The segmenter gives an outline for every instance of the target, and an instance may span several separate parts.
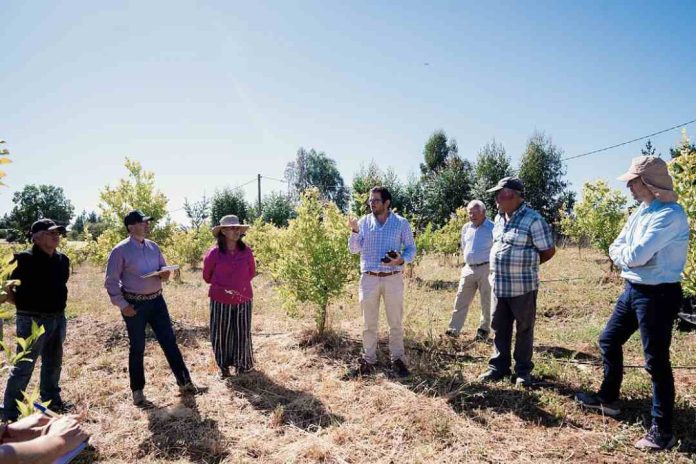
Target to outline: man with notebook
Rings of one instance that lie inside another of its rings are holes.
[[[105,287],[113,304],[119,308],[125,322],[130,342],[129,355],[129,375],[134,404],[143,405],[146,401],[143,390],[145,385],[144,366],[145,328],[148,323],[153,330],[179,386],[182,393],[194,393],[198,390],[191,381],[190,375],[177,345],[166,303],[162,295],[162,281],[169,279],[170,271],[155,272],[162,270],[167,264],[157,244],[145,238],[149,233],[149,217],[139,210],[132,210],[125,217],[123,222],[130,236],[117,244],[109,255],[105,279]]]

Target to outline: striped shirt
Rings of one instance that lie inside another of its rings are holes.
[[[416,247],[411,228],[407,220],[394,212],[390,212],[384,224],[379,223],[374,214],[369,214],[360,218],[358,233],[351,233],[348,246],[351,253],[360,253],[360,263],[361,273],[368,272],[392,272],[402,270],[403,266],[388,266],[380,261],[388,251],[395,250],[401,253],[402,257],[406,263],[413,261],[416,254]]]
[[[506,222],[504,214],[498,214],[495,219],[493,234],[493,245],[490,255],[490,269],[492,285],[496,297],[515,297],[538,289],[538,273],[540,260],[539,252],[551,249],[554,245],[552,233],[550,227],[540,214],[523,203]]]

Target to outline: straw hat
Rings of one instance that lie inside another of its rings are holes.
[[[218,236],[222,228],[237,228],[244,232],[249,229],[250,225],[241,224],[238,217],[235,215],[225,215],[220,220],[220,224],[212,228],[212,232],[214,236]]]

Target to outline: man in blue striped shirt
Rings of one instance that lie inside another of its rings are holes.
[[[370,191],[368,203],[372,212],[358,220],[352,217],[348,222],[352,232],[348,244],[350,252],[355,254],[360,253],[360,261],[361,275],[359,287],[359,298],[364,321],[363,340],[364,355],[360,358],[356,374],[367,375],[373,372],[377,357],[380,297],[384,300],[385,310],[389,327],[389,345],[392,368],[395,374],[401,377],[409,376],[409,372],[406,363],[403,336],[403,293],[404,285],[402,272],[404,264],[413,261],[417,252],[411,228],[407,220],[391,211],[391,193],[384,187],[375,187]],[[386,255],[391,252],[391,256]]]
[[[629,172],[617,178],[626,182],[635,200],[641,202],[609,249],[609,255],[625,280],[625,290],[616,303],[614,310],[599,340],[604,367],[604,377],[598,394],[578,393],[575,399],[585,407],[602,411],[605,415],[614,416],[619,414],[618,401],[623,375],[623,358],[622,347],[634,332],[639,331],[645,359],[645,367],[652,377],[652,424],[645,437],[634,445],[640,449],[658,450],[670,448],[677,442],[672,430],[672,421],[675,393],[670,357],[670,348],[673,324],[682,302],[681,275],[685,265],[689,242],[689,224],[683,208],[676,202],[677,198],[665,161],[655,156],[642,156],[633,159]]]

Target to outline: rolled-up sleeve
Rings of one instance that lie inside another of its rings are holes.
[[[120,282],[124,264],[124,260],[120,248],[115,248],[110,254],[107,263],[105,278],[105,287],[112,303],[120,309],[126,308],[129,304],[125,299],[121,291],[121,287]]]
[[[349,250],[352,254],[356,254],[361,253],[362,249],[363,239],[364,241],[363,232],[364,218],[359,221],[358,229],[358,233],[352,232],[349,238],[348,245]]]
[[[404,220],[402,224],[402,238],[403,248],[402,257],[406,263],[410,263],[415,259],[416,253],[416,246],[412,230],[408,221]]]

